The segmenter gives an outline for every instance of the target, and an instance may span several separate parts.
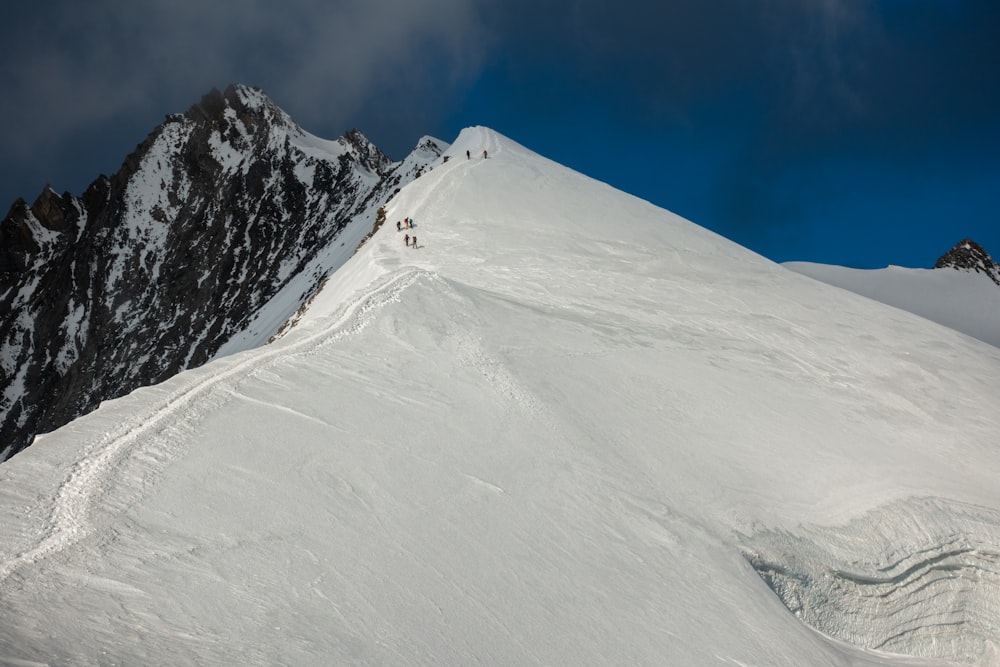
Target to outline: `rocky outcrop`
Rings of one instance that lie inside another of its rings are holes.
[[[241,85],[210,93],[183,114],[171,115],[144,140],[112,177],[100,176],[80,198],[46,189],[31,206],[17,200],[0,225],[0,312],[6,313],[0,326],[0,461],[30,444],[35,434],[52,430],[114,398],[210,360],[235,334],[246,331],[261,308],[280,291],[295,288],[301,304],[335,266],[329,249],[341,243],[344,232],[359,227],[358,239],[372,226],[377,208],[413,175],[413,159],[394,164],[356,129],[336,141],[323,141],[303,131],[261,91]]]
[[[985,249],[973,240],[967,238],[962,240],[935,262],[934,269],[950,268],[981,273],[1000,286],[1000,265],[989,255]]]

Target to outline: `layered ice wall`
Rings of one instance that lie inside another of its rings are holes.
[[[808,527],[799,532],[762,532],[748,539],[747,559],[793,614],[817,630],[861,647],[922,657],[989,663],[999,659],[996,641],[1000,634],[1000,512],[994,509],[930,498],[917,498],[888,505],[837,528]]]

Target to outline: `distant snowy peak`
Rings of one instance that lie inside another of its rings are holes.
[[[399,191],[402,186],[418,178],[431,169],[435,163],[439,163],[443,158],[443,154],[450,148],[450,144],[429,136],[424,136],[419,141],[414,149],[408,156],[399,162],[392,164],[391,172],[387,178],[387,183],[394,193]]]
[[[430,160],[441,156],[451,145],[438,139],[429,136],[425,136],[420,139],[414,151],[414,153]]]
[[[391,166],[391,160],[359,130],[355,128],[349,131],[337,141],[344,148],[346,153],[352,155],[358,162],[373,172],[383,176]]]
[[[951,268],[985,274],[996,284],[1000,286],[1000,266],[989,254],[984,248],[971,239],[965,238],[936,261],[934,268]]]

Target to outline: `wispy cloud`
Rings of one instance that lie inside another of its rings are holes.
[[[781,0],[767,0],[769,19],[764,22],[771,32],[769,65],[773,70],[773,76],[782,82],[791,112],[809,114],[815,117],[831,115],[830,105],[834,105],[838,113],[859,114],[864,112],[864,99],[857,87],[858,72],[865,68],[874,44],[880,40],[881,26],[872,0],[814,0],[804,3]]]

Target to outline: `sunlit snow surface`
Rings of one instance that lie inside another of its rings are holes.
[[[482,127],[464,131],[441,162],[390,201],[387,224],[329,282],[300,324],[272,345],[226,357],[109,404],[40,441],[0,467],[0,660],[66,664],[659,665],[922,665],[952,660],[989,666],[998,661],[1000,350],[903,312],[794,274],[663,210],[573,173]],[[393,221],[412,215],[419,248],[407,248]]]
[[[991,344],[1000,348],[1000,287],[986,275],[972,271],[951,268],[933,269],[917,269],[891,266],[884,269],[866,270],[805,262],[788,262],[782,265],[797,272],[913,313]]]

